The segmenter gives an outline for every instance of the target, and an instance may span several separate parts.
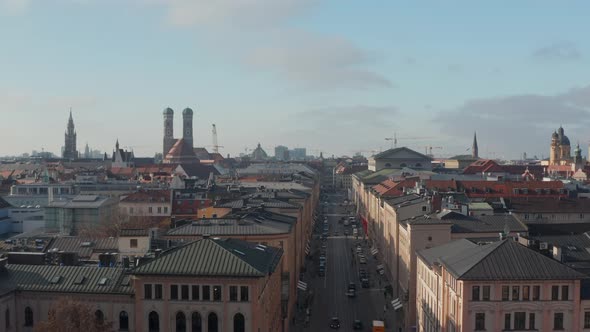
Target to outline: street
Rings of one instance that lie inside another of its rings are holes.
[[[389,283],[377,271],[378,262],[371,254],[371,249],[363,238],[363,232],[360,222],[356,223],[358,230],[358,241],[353,234],[353,225],[345,226],[342,218],[348,219],[354,215],[354,207],[350,205],[344,205],[345,195],[338,193],[324,193],[325,200],[321,204],[322,217],[316,223],[312,245],[312,258],[307,260],[307,271],[308,292],[312,293],[308,318],[306,312],[302,311],[302,317],[297,324],[296,331],[330,331],[330,321],[332,317],[339,317],[341,331],[352,331],[354,320],[361,320],[363,327],[362,331],[371,331],[372,320],[382,320],[384,316],[384,308],[386,301],[384,293],[384,286]],[[320,255],[322,254],[322,244],[326,244],[325,275],[319,276]],[[367,272],[369,281],[369,288],[362,288],[359,269],[363,269]],[[354,283],[356,288],[356,296],[350,298],[347,294],[349,283]],[[329,228],[327,240],[321,241],[321,236],[325,228],[324,218],[327,218],[327,224]],[[366,257],[366,263],[362,265],[358,253]],[[357,243],[360,244],[361,249],[357,249]],[[344,235],[345,229],[349,235]],[[391,312],[390,306],[387,311]]]

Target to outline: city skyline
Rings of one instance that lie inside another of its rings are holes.
[[[562,4],[524,2],[519,6],[506,2],[474,5],[464,1],[451,6],[432,4],[427,8],[393,2],[374,7],[352,2],[251,0],[244,8],[236,1],[201,2],[185,1],[131,1],[123,4],[112,1],[36,1],[0,0],[0,35],[6,44],[0,58],[4,79],[0,84],[0,108],[11,126],[4,126],[0,138],[13,143],[4,145],[0,155],[14,155],[43,149],[59,155],[71,106],[78,136],[78,150],[87,143],[95,149],[111,152],[117,139],[140,156],[151,156],[161,150],[161,111],[168,106],[179,112],[188,106],[194,110],[194,146],[212,146],[211,125],[217,123],[221,154],[237,155],[261,142],[269,155],[273,146],[306,147],[309,154],[350,155],[363,150],[386,150],[391,144],[383,139],[397,133],[400,143],[423,153],[425,146],[443,146],[442,155],[463,154],[471,145],[473,131],[477,131],[480,156],[518,158],[525,151],[529,156],[548,157],[550,133],[563,124],[574,146],[579,142],[585,155],[590,137],[585,129],[589,123],[590,87],[584,14],[590,5],[580,1]],[[404,142],[402,137],[437,137],[430,139]]]

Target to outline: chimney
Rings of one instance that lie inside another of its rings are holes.
[[[555,260],[562,261],[562,252],[561,248],[557,246],[553,246],[553,252],[552,250],[553,257]]]

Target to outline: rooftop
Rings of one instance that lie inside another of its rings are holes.
[[[257,244],[234,239],[211,239],[207,238],[195,241],[183,246],[172,249],[164,253],[159,257],[136,268],[133,273],[139,275],[201,276],[236,277],[263,277],[274,272],[282,256],[282,250],[277,248],[264,246]]]

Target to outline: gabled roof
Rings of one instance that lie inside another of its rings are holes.
[[[10,285],[18,290],[25,291],[52,292],[66,293],[109,294],[133,294],[133,290],[128,276],[122,268],[106,267],[70,266],[44,265],[30,265],[8,264],[5,271],[0,273],[0,284],[5,285]],[[107,278],[105,284],[101,286],[99,283],[103,278]],[[57,281],[52,284],[52,280]]]
[[[121,200],[121,202],[130,203],[148,203],[152,202],[169,203],[171,198],[170,197],[170,190],[161,190],[141,190],[130,194]]]
[[[440,258],[446,269],[458,279],[463,280],[569,280],[584,279],[584,275],[551,258],[545,256],[533,250],[523,246],[510,239],[470,249],[454,255]]]
[[[411,155],[415,158],[421,158],[431,160],[432,158],[430,157],[415,151],[406,147],[398,147],[400,148],[395,148],[384,151],[377,154],[371,157],[371,159],[406,159],[409,157],[403,157],[399,158],[399,155],[405,152],[406,153]]]
[[[446,257],[452,257],[454,256],[470,250],[478,246],[474,243],[466,239],[459,239],[436,247],[418,251],[418,255],[427,263],[431,266],[436,263],[440,263],[440,259]]]
[[[134,269],[133,274],[140,275],[200,276],[235,277],[261,277],[271,274],[277,266],[282,255],[282,250],[277,248],[262,246],[256,244],[234,239],[211,239],[207,238],[195,241],[164,253],[159,257]]]

